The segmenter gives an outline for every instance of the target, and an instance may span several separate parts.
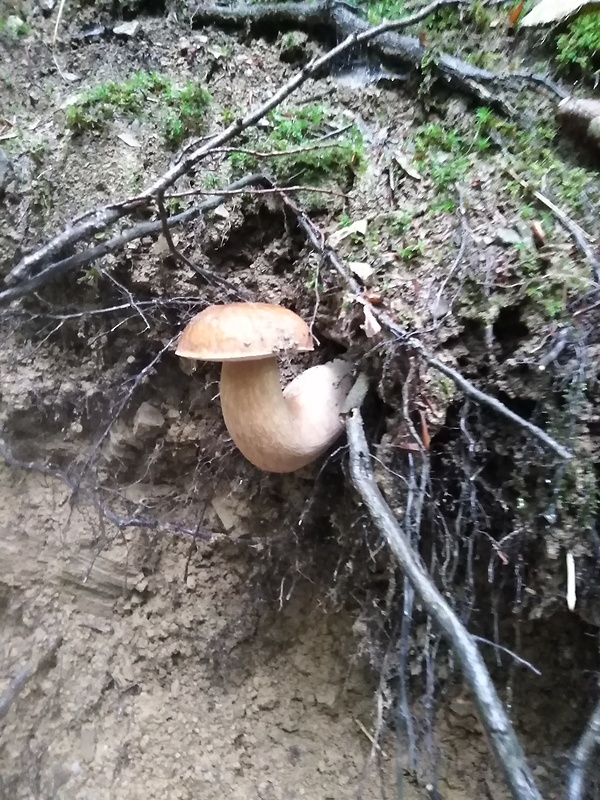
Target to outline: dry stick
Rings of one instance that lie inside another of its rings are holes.
[[[135,208],[148,205],[157,194],[162,194],[180,178],[213,150],[222,146],[259,121],[307,81],[315,76],[329,63],[345,52],[388,31],[401,29],[420,21],[440,8],[448,5],[448,0],[436,0],[413,14],[396,21],[388,21],[360,33],[353,33],[337,46],[323,55],[312,60],[265,102],[242,118],[236,120],[222,132],[214,136],[184,157],[139,195],[133,198],[86,213],[83,221],[78,224],[69,223],[66,228],[34,253],[25,256],[6,276],[5,282],[9,285],[25,280],[35,273],[37,269],[67,246],[71,246],[92,234],[99,232],[128,214]]]
[[[218,285],[234,294],[238,299],[242,299],[242,295],[238,289],[225,279],[213,272],[202,268],[177,249],[172,238],[169,227],[169,219],[164,204],[164,198],[161,192],[155,198],[162,227],[162,233],[173,256],[193,271],[197,273],[209,283],[213,282]],[[247,293],[243,292],[247,299]]]
[[[449,640],[463,670],[465,679],[471,690],[482,722],[492,747],[497,756],[514,799],[519,800],[542,800],[512,725],[499,698],[484,661],[471,635],[434,584],[395,518],[378,487],[371,468],[371,457],[365,435],[359,407],[353,407],[346,423],[352,481],[369,512],[373,523],[386,540],[408,579],[429,613]]]
[[[481,404],[486,405],[525,430],[559,455],[563,460],[570,460],[573,455],[571,451],[559,443],[537,426],[521,417],[495,398],[481,391],[457,370],[441,361],[429,352],[418,338],[400,326],[388,315],[371,304],[363,295],[362,289],[358,282],[352,278],[333,249],[323,243],[323,236],[310,218],[281,190],[281,197],[286,206],[290,209],[305,232],[308,240],[314,250],[327,260],[343,279],[356,297],[360,297],[360,302],[369,308],[378,321],[399,339],[407,343],[420,354],[427,364],[451,379],[461,390]]]
[[[22,284],[6,290],[0,293],[0,304],[9,302],[24,295],[30,294],[53,278],[68,271],[88,264],[122,247],[131,241],[160,233],[163,229],[163,222],[159,220],[139,224],[112,238],[107,240],[96,246],[49,265],[34,277]],[[167,219],[169,228],[185,224],[195,219],[204,212],[215,208],[223,202],[226,197],[216,193],[199,204]],[[233,183],[226,188],[230,190],[240,189],[246,186],[263,181],[264,177],[258,174],[252,174]]]
[[[567,794],[567,800],[582,800],[585,784],[586,773],[591,757],[596,746],[600,745],[600,699],[596,705],[594,710],[578,743],[571,760],[572,768],[568,777]]]

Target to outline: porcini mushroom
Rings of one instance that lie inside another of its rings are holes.
[[[282,391],[277,358],[282,355],[312,351],[314,347],[310,331],[305,322],[292,311],[281,306],[263,303],[232,303],[227,305],[209,306],[192,319],[181,335],[176,352],[178,356],[191,359],[222,362],[220,389],[221,406],[226,427],[231,437],[244,456],[255,466],[266,471],[281,473],[293,472],[312,462],[330,446],[344,429],[339,413],[351,387],[351,364],[341,359],[313,367],[300,374]]]

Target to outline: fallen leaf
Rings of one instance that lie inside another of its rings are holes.
[[[546,235],[544,229],[540,221],[535,221],[531,223],[530,228],[533,239],[535,245],[538,249],[542,247],[546,244]]]
[[[332,233],[329,238],[329,242],[332,247],[336,247],[340,242],[354,234],[365,236],[367,229],[367,218],[360,219],[348,226],[340,228]]]
[[[495,237],[495,241],[500,244],[507,245],[519,245],[523,243],[523,238],[518,231],[513,228],[508,228],[502,227],[497,229]]]
[[[374,274],[374,270],[370,263],[366,262],[348,262],[348,266],[353,273],[362,280],[365,281]]]
[[[521,26],[526,27],[545,25],[560,21],[572,16],[581,10],[593,7],[598,5],[597,0],[555,0],[542,0],[521,20]]]
[[[141,147],[141,144],[138,139],[128,132],[124,132],[117,134],[117,138],[121,140],[130,147],[137,148]]]
[[[513,7],[509,13],[508,18],[509,23],[511,26],[516,24],[523,10],[524,4],[524,0],[520,0],[520,1],[517,5]]]
[[[421,423],[421,438],[425,449],[429,451],[431,439],[428,428],[427,424],[426,417],[423,411],[419,410],[420,419]]]
[[[418,181],[422,180],[422,176],[417,170],[413,168],[404,154],[400,151],[396,151],[393,156],[393,159],[402,170],[410,177]]]

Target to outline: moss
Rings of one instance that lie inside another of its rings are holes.
[[[435,210],[448,209],[449,205],[448,190],[466,176],[472,164],[474,153],[487,150],[490,145],[489,138],[483,135],[483,123],[476,121],[476,130],[473,136],[463,136],[455,129],[439,123],[428,123],[418,128],[413,137],[413,144],[415,152],[417,169],[428,176],[432,181],[443,202]]]
[[[181,87],[175,86],[170,79],[153,72],[138,72],[124,82],[109,81],[98,85],[84,93],[77,102],[67,108],[65,120],[67,125],[76,135],[88,130],[101,128],[119,113],[131,116],[140,114],[150,101],[154,101],[153,112],[158,118],[158,125],[165,140],[171,146],[178,145],[185,137],[200,133],[203,128],[207,109],[210,103],[210,94],[201,84],[189,80]]]
[[[566,32],[556,38],[556,57],[558,62],[564,65],[575,66],[584,72],[593,72],[600,69],[600,13],[594,12],[577,17],[570,23]]]
[[[245,149],[270,153],[282,153],[291,149],[298,149],[298,152],[272,158],[269,165],[275,176],[282,183],[293,181],[314,184],[322,184],[329,180],[344,182],[355,172],[361,169],[364,161],[364,147],[362,135],[354,124],[338,138],[331,141],[331,145],[314,147],[316,141],[326,133],[326,125],[331,121],[327,112],[321,105],[311,105],[298,108],[277,109],[268,114],[266,120],[269,126],[268,133],[258,136],[251,134],[246,141]],[[239,174],[257,169],[263,159],[250,153],[239,152],[229,156],[234,173]]]

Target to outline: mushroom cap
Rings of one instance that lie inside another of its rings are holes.
[[[181,335],[176,352],[181,357],[209,361],[251,361],[286,354],[312,351],[314,347],[309,327],[300,317],[290,310],[278,305],[263,303],[239,303],[209,306],[193,318],[188,324]]]

